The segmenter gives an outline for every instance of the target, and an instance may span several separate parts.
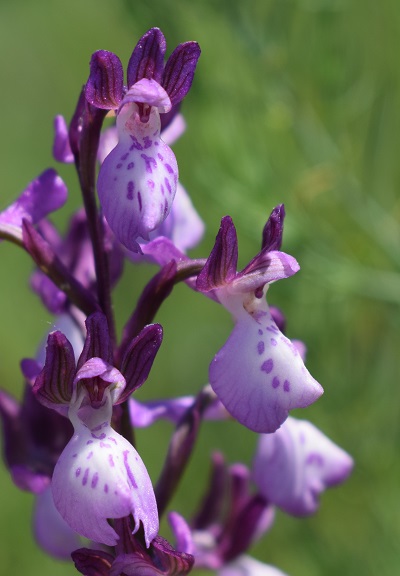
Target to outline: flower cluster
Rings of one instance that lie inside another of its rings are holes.
[[[75,164],[84,206],[72,215],[66,235],[62,236],[48,218],[67,201],[67,187],[54,169],[45,170],[0,216],[0,239],[11,241],[25,250],[36,265],[30,285],[54,318],[54,326],[35,356],[21,361],[25,392],[21,404],[7,391],[0,391],[0,415],[3,428],[4,460],[17,487],[35,494],[34,531],[37,542],[48,554],[72,561],[82,575],[111,575],[186,574],[193,568],[211,569],[223,576],[242,574],[283,575],[281,571],[246,555],[251,545],[271,529],[277,508],[297,517],[315,513],[322,491],[345,480],[352,470],[352,458],[309,422],[288,416],[291,409],[304,408],[316,401],[324,390],[304,366],[305,346],[286,337],[283,313],[267,304],[266,294],[271,283],[288,278],[300,270],[296,259],[281,250],[285,212],[282,204],[273,209],[262,231],[261,249],[242,270],[237,271],[238,245],[235,227],[230,216],[223,216],[212,251],[205,259],[192,259],[186,252],[200,242],[205,227],[178,178],[178,164],[170,146],[183,132],[186,124],[178,108],[191,87],[201,48],[193,41],[178,45],[164,64],[166,41],[160,29],[152,28],[140,38],[128,63],[126,85],[121,61],[115,54],[101,50],[92,55],[89,75],[69,125],[62,116],[55,117],[53,153],[56,161]],[[159,308],[179,281],[200,297],[207,296],[230,313],[235,324],[223,347],[210,359],[209,378],[196,395],[139,402],[132,395],[146,381],[163,340],[162,326],[154,321]],[[222,454],[213,452],[210,477],[196,511],[191,517],[168,508],[193,451],[202,421],[231,419],[260,435],[251,467],[239,462],[228,464]],[[125,260],[133,266],[150,261],[159,268],[127,315],[120,340],[116,335],[112,290],[121,277]],[[149,427],[160,419],[168,419],[174,427],[159,480],[151,479],[134,445],[134,427]],[[167,510],[174,541],[172,545],[159,534],[159,520]],[[106,115],[114,117],[114,125],[102,128]]]

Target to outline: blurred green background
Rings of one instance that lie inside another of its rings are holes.
[[[280,567],[291,576],[344,575],[384,576],[398,573],[400,560],[399,480],[400,400],[399,371],[400,329],[400,161],[400,112],[399,69],[400,6],[397,0],[201,0],[68,0],[2,0],[0,7],[1,110],[2,114],[0,210],[7,206],[41,170],[55,164],[51,158],[52,118],[59,112],[70,118],[81,86],[86,80],[91,52],[101,48],[116,52],[126,64],[136,40],[151,26],[162,27],[170,50],[179,42],[194,39],[201,44],[202,54],[191,93],[183,107],[189,130],[175,146],[182,181],[206,223],[207,233],[196,255],[207,256],[223,215],[230,214],[237,225],[241,265],[246,264],[259,248],[261,229],[272,207],[284,201],[287,215],[283,249],[299,259],[301,273],[270,288],[269,301],[281,307],[288,319],[288,336],[304,340],[308,347],[308,368],[325,388],[325,395],[313,406],[295,415],[311,420],[355,458],[355,471],[346,485],[325,494],[317,516],[300,521],[278,513],[274,527],[252,551],[257,558]],[[230,333],[231,319],[213,302],[178,286],[158,317],[165,329],[165,339],[150,378],[138,397],[147,398],[196,392],[207,380],[208,363]],[[19,396],[22,388],[18,359],[33,354],[52,321],[28,287],[31,265],[24,252],[3,243],[0,248],[1,260],[1,385]],[[75,574],[72,566],[51,560],[36,548],[30,529],[32,497],[16,490],[3,467],[0,472],[0,573],[38,576]],[[251,462],[256,437],[233,422],[205,424],[190,469],[172,506],[187,516],[193,509],[206,476],[211,447],[223,450],[229,461]],[[138,448],[154,480],[159,472],[167,444],[169,424],[160,424],[138,436]],[[115,303],[119,327],[154,269],[126,267],[126,276],[116,292]],[[56,221],[62,226],[79,203],[76,178],[72,167],[58,167],[70,190],[70,202]]]

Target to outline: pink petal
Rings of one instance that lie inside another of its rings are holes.
[[[307,406],[315,401],[322,394],[323,390],[306,369],[298,351],[291,341],[280,332],[272,318],[266,300],[253,298],[247,306],[242,297],[220,290],[218,296],[224,305],[235,315],[237,323],[226,343],[216,355],[210,366],[209,375],[212,388],[229,413],[245,426],[257,432],[274,432],[287,418],[289,410]]]

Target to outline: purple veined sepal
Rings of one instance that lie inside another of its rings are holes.
[[[0,238],[8,237],[14,238],[18,241],[22,242],[22,225],[24,219],[33,224],[35,224],[47,216],[47,215],[63,206],[67,198],[67,189],[65,184],[56,171],[52,169],[48,169],[41,174],[34,180],[30,183],[13,204],[0,213]]]
[[[328,488],[344,482],[348,477],[353,467],[353,461],[349,454],[334,443],[310,422],[291,417],[273,434],[260,436],[253,464],[253,479],[261,493],[271,502],[289,514],[296,516],[305,516],[315,513],[319,506],[319,496]]]
[[[147,121],[143,122],[140,117],[138,104],[129,100],[129,91],[122,104],[122,108],[117,116],[118,144],[105,159],[100,170],[98,180],[98,193],[105,217],[110,227],[120,242],[130,250],[140,251],[137,238],[149,239],[149,233],[161,225],[170,212],[175,194],[178,180],[178,169],[175,157],[172,151],[160,138],[160,121],[158,109],[152,103]],[[142,85],[146,83],[150,87],[151,81],[141,80]],[[157,102],[163,106],[163,95]],[[154,98],[149,89],[148,97]]]
[[[111,426],[112,406],[111,392],[108,388],[104,392],[104,404],[96,410],[84,404],[87,397],[84,389],[70,405],[69,417],[74,427],[75,433],[58,460],[53,474],[52,489],[55,506],[71,528],[78,533],[97,542],[114,547],[118,540],[118,535],[106,519],[122,518],[132,513],[135,522],[134,533],[143,525],[147,547],[158,533],[158,512],[152,484],[146,469],[139,455],[126,439],[113,430]]]

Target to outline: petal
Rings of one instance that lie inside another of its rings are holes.
[[[74,551],[71,555],[77,570],[85,576],[110,576],[110,568],[114,558],[113,556],[101,550],[94,550],[86,548],[81,548]]]
[[[158,513],[153,488],[146,469],[136,450],[105,421],[97,430],[90,430],[83,425],[77,426],[75,434],[61,455],[55,468],[52,481],[53,496],[56,507],[62,516],[72,529],[82,535],[97,542],[111,546],[116,544],[118,537],[116,531],[108,524],[107,519],[120,518],[133,514],[135,522],[135,532],[143,524],[147,547],[158,533]]]
[[[0,232],[7,232],[21,238],[22,221],[25,219],[34,224],[38,222],[50,213],[61,207],[65,202],[67,198],[67,188],[63,181],[54,169],[48,169],[39,176],[36,180],[32,181],[16,201],[0,214]]]
[[[37,378],[33,387],[36,398],[45,406],[49,408],[56,409],[68,405],[72,397],[73,388],[72,387],[75,370],[75,360],[74,351],[71,344],[64,334],[58,330],[49,334],[47,342],[46,353],[46,360],[43,369]]]
[[[175,157],[170,149],[160,138],[160,128],[159,115],[156,109],[152,108],[148,123],[141,123],[136,104],[127,104],[118,115],[117,122],[119,140],[118,144],[106,158],[101,167],[98,179],[98,192],[105,216],[110,227],[120,242],[130,250],[138,251],[137,237],[148,239],[151,231],[159,227],[170,211],[176,190],[178,175],[178,169]]]
[[[182,135],[186,129],[186,123],[182,114],[176,112],[175,115],[169,124],[164,128],[162,128],[161,135],[164,142],[169,146],[175,143]],[[161,119],[163,127],[163,121],[166,116],[164,114]]]
[[[158,108],[160,113],[166,113],[171,110],[172,106],[169,96],[159,83],[154,80],[143,78],[133,85],[126,94],[120,106],[121,107],[131,102],[142,103]]]
[[[182,101],[190,89],[199,57],[201,52],[200,47],[197,42],[191,41],[178,45],[168,59],[164,71],[162,81],[162,85],[168,94],[173,106]]]
[[[231,282],[236,277],[238,254],[238,247],[236,230],[231,217],[225,216],[221,221],[221,225],[213,248],[202,271],[198,276],[196,285],[198,290],[204,292],[208,292],[216,288],[219,288]]]
[[[97,154],[98,161],[101,165],[104,160],[116,146],[118,143],[118,134],[116,126],[110,126],[104,130],[101,134]]]
[[[353,465],[352,458],[343,450],[335,444],[310,422],[289,417],[281,429],[270,435],[261,435],[253,465],[253,474],[255,483],[260,491],[269,501],[278,506],[288,513],[298,516],[309,515],[315,513],[319,506],[319,495],[327,488],[343,482],[351,472]]]
[[[175,199],[172,206],[170,213],[158,229],[153,231],[150,235],[151,240],[159,236],[163,236],[171,239],[175,246],[184,253],[189,249],[194,248],[200,241],[203,236],[205,227],[203,222],[195,209],[189,196],[183,187],[178,181]]]
[[[247,292],[256,291],[263,288],[267,284],[278,280],[287,278],[297,273],[300,267],[295,258],[283,252],[277,251],[270,251],[263,250],[238,274],[232,283],[232,291],[241,292]]]
[[[89,103],[98,108],[109,110],[118,108],[123,96],[123,68],[120,60],[114,53],[104,50],[99,50],[92,55],[90,65],[90,75],[85,87],[85,97]]]
[[[35,538],[39,546],[47,553],[56,558],[64,560],[70,560],[70,556],[72,552],[81,546],[81,540],[78,534],[72,530],[64,520],[55,507],[50,486],[36,497],[33,516],[33,530]]]
[[[68,128],[65,120],[62,115],[57,115],[54,119],[54,130],[53,153],[54,158],[59,162],[64,163],[71,163],[74,161],[74,157],[72,151],[70,147],[69,140]]]
[[[164,35],[159,28],[154,27],[147,31],[139,40],[130,58],[127,69],[128,85],[130,87],[143,78],[152,79],[160,83],[162,77],[164,57],[166,50],[166,43]]]
[[[163,332],[161,325],[157,324],[152,324],[143,328],[139,334],[133,340],[124,355],[122,362],[121,368],[126,380],[126,386],[118,401],[120,403],[128,399],[131,394],[145,382],[149,374],[156,355],[162,342]]]
[[[262,249],[270,251],[280,250],[282,242],[283,229],[283,225],[285,216],[285,212],[284,205],[280,204],[272,211],[270,216],[264,227],[262,235]]]
[[[192,396],[185,396],[183,397],[152,401],[142,403],[133,398],[129,400],[130,419],[133,426],[141,428],[150,426],[160,419],[167,419],[176,425],[188,408],[192,406],[195,398]]]
[[[211,386],[222,403],[231,415],[248,428],[257,432],[273,432],[284,422],[290,409],[305,407],[314,402],[323,392],[321,386],[315,381],[307,370],[295,346],[280,332],[272,318],[265,300],[252,299],[252,308],[245,309],[242,298],[236,299],[236,309],[232,305],[232,296],[220,290],[218,295],[225,307],[236,312],[237,323],[223,348],[218,352],[211,364],[209,372]]]

